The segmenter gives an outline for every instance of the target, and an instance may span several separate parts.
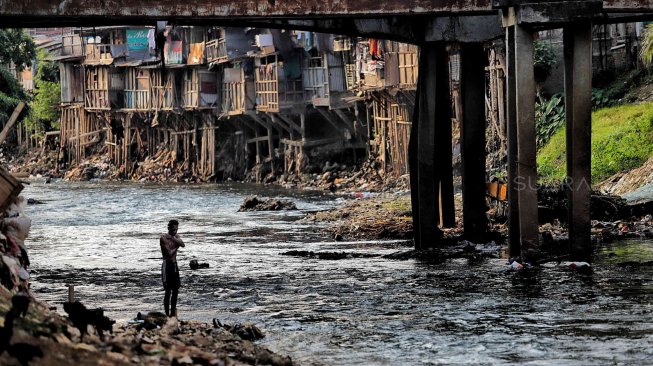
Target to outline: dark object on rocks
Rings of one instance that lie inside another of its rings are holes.
[[[37,200],[32,198],[28,198],[27,200],[27,204],[29,205],[40,204],[45,204],[45,202]]]
[[[568,196],[564,186],[560,185],[558,186],[546,186],[538,189],[538,211],[540,224],[549,223],[556,219],[567,223]],[[618,196],[607,195],[597,192],[592,192],[590,205],[591,211],[590,216],[594,219],[604,221],[613,221],[624,217],[629,214],[625,200]]]
[[[139,326],[148,330],[156,329],[158,327],[163,327],[166,323],[168,321],[168,317],[164,313],[158,312],[149,312],[144,316],[139,312],[136,317],[136,319],[145,321]]]
[[[8,354],[17,359],[21,366],[26,366],[35,358],[42,358],[43,354],[42,350],[37,346],[31,344],[25,343],[15,343],[10,345],[7,349]]]
[[[104,316],[104,309],[88,309],[78,301],[72,303],[68,302],[64,303],[64,311],[68,314],[71,321],[75,327],[79,329],[82,340],[87,331],[88,325],[92,325],[96,330],[101,339],[103,336],[103,331],[107,330],[113,335],[113,325],[116,321]]]
[[[334,236],[334,240],[337,241],[343,241],[343,236],[340,234],[335,234]]]
[[[292,202],[288,200],[276,199],[261,199],[256,196],[247,196],[244,200],[240,207],[239,212],[252,211],[268,211],[291,210],[295,210],[297,209],[296,205]]]
[[[18,294],[12,297],[12,308],[6,313],[4,325],[0,330],[0,355],[6,350],[9,354],[9,355],[17,359],[20,364],[24,366],[29,364],[32,359],[37,357],[41,358],[43,357],[43,353],[39,347],[25,343],[20,343],[10,344],[13,336],[13,325],[15,318],[19,318],[26,315],[31,300],[29,296]]]
[[[208,268],[209,268],[209,264],[207,263],[200,263],[196,260],[191,260],[190,263],[190,268],[193,270]]]
[[[30,297],[26,295],[19,294],[12,296],[12,307],[11,311],[13,311],[16,317],[20,318],[26,315],[31,301]]]
[[[94,178],[97,170],[97,167],[93,166],[88,166],[83,169],[80,179],[80,180],[84,181],[88,181]]]
[[[258,327],[253,324],[249,322],[242,324],[236,324],[232,326],[231,325],[223,324],[216,318],[213,319],[213,324],[215,328],[222,328],[232,333],[233,334],[238,335],[241,339],[246,340],[253,341],[261,339],[265,337],[265,335]]]

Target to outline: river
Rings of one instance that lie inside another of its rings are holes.
[[[67,284],[75,284],[77,298],[90,307],[103,307],[110,317],[123,321],[134,317],[137,312],[162,311],[161,264],[158,236],[165,231],[169,218],[180,220],[179,234],[188,245],[177,255],[183,277],[178,309],[181,318],[208,321],[215,317],[226,323],[253,321],[268,334],[261,342],[273,351],[288,354],[301,365],[535,364],[554,365],[650,364],[653,359],[653,267],[623,264],[653,260],[653,241],[637,240],[625,241],[598,249],[593,275],[582,275],[553,264],[532,273],[507,272],[504,258],[472,263],[462,259],[439,265],[375,258],[361,258],[330,261],[279,255],[287,250],[342,251],[385,254],[407,249],[405,242],[332,242],[320,235],[318,226],[298,221],[305,212],[329,208],[337,204],[333,196],[240,184],[204,185],[169,185],[126,183],[72,183],[59,181],[48,184],[33,182],[22,194],[46,203],[28,206],[27,213],[34,221],[27,243],[32,261],[32,287],[37,297],[59,307],[66,300]],[[297,204],[299,211],[240,213],[236,212],[245,195],[253,194],[290,198]],[[209,263],[210,268],[191,272],[187,263],[192,259]]]

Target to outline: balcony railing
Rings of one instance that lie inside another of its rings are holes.
[[[113,60],[111,52],[111,45],[107,44],[86,44],[86,51],[85,55],[87,62],[95,62],[105,64],[110,64]]]
[[[226,42],[224,38],[212,40],[206,43],[206,54],[207,62],[212,62],[223,63],[228,61],[228,55],[227,51]]]

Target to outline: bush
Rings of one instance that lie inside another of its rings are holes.
[[[9,70],[0,64],[0,125],[4,125],[8,120],[10,115],[21,100],[27,101],[28,97],[23,88]]]
[[[42,131],[59,128],[59,121],[60,113],[59,109],[60,99],[59,67],[57,62],[47,61],[48,53],[43,50],[39,50],[38,55],[37,72],[35,78],[34,100],[31,104],[31,112],[25,120],[25,123],[30,127]]]

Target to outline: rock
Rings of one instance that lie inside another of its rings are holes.
[[[173,365],[191,365],[193,364],[193,360],[190,356],[186,355],[186,356],[173,360]]]
[[[292,202],[288,200],[276,199],[260,199],[256,196],[247,196],[244,200],[239,209],[239,212],[254,211],[268,211],[291,210],[295,210],[297,209],[296,205]]]
[[[237,335],[242,339],[252,341],[264,338],[265,336],[263,332],[257,327],[253,324],[248,322],[244,324],[237,324],[231,328],[231,332]]]
[[[96,352],[97,350],[97,348],[92,345],[85,343],[76,343],[74,347],[75,349],[84,350],[90,352]]]
[[[209,268],[209,264],[207,263],[200,263],[196,260],[191,260],[190,262],[190,266],[191,270],[195,270],[200,269]]]
[[[108,352],[107,355],[110,359],[116,362],[125,363],[129,363],[130,361],[128,357],[127,356],[120,353],[114,352]]]
[[[179,332],[179,322],[176,317],[172,317],[167,319],[167,321],[164,325],[161,330],[161,334],[175,334]]]

